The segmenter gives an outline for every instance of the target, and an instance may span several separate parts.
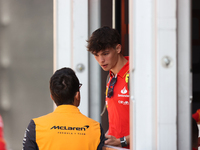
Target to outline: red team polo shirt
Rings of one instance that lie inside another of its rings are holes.
[[[111,98],[108,98],[107,95],[108,88],[111,80],[114,76],[110,70],[110,78],[107,84],[106,89],[106,101],[108,113],[109,121],[109,130],[108,135],[111,135],[116,137],[117,138],[121,138],[121,137],[129,135],[129,92],[128,88],[129,68],[129,57],[125,57],[128,61],[119,72],[117,75],[117,80],[114,86],[113,95]]]
[[[3,121],[1,115],[0,116],[0,150],[6,150],[6,146],[5,141],[3,135]]]

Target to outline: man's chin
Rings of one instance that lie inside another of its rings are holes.
[[[102,67],[103,70],[105,71],[109,71],[109,69],[105,68]]]

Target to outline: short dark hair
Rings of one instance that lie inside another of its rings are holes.
[[[102,50],[104,50],[108,48],[115,48],[117,44],[118,44],[122,43],[120,41],[120,37],[119,32],[115,29],[113,29],[107,26],[103,26],[105,27],[102,27],[94,31],[89,39],[88,41],[87,39],[88,44],[87,47],[89,52],[93,53],[97,53]]]
[[[63,68],[58,70],[57,70],[50,79],[50,91],[53,99],[57,106],[64,104],[73,104],[75,95],[76,95],[76,92],[79,91],[79,81],[74,71],[70,68]]]

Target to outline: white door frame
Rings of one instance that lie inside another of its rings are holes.
[[[190,111],[190,103],[189,101],[191,88],[190,79],[190,4],[189,0],[164,0],[160,1],[156,0],[130,0],[129,3],[130,42],[130,81],[131,85],[130,89],[131,107],[130,105],[131,135],[131,149],[138,150],[144,150],[148,149],[157,150],[165,150],[190,149],[190,120],[191,116]]]
[[[86,49],[86,41],[88,38],[88,0],[54,0],[54,71],[63,67],[68,67],[72,68],[75,72],[80,81],[83,85],[81,89],[81,102],[79,108],[84,115],[89,116],[89,108],[88,75],[88,53]]]

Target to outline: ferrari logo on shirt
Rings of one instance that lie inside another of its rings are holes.
[[[127,74],[125,78],[125,82],[128,83],[129,78],[129,74]]]

